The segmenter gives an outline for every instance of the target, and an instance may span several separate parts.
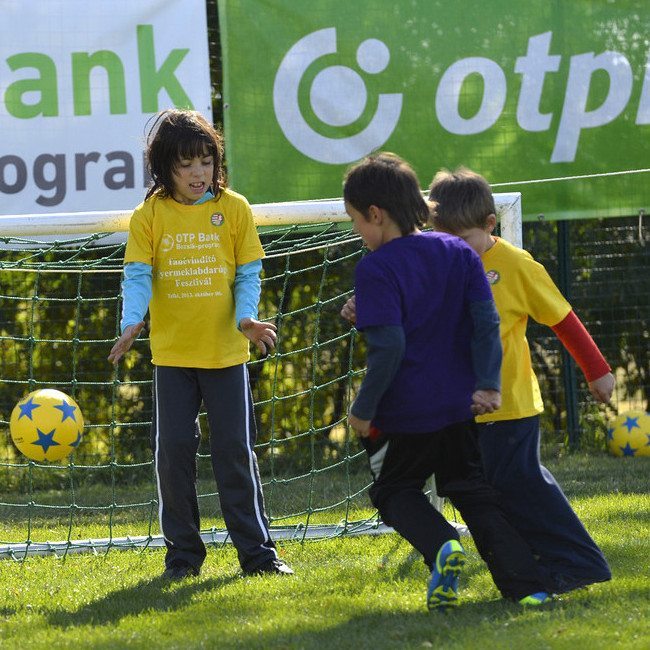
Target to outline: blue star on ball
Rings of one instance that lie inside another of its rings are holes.
[[[27,401],[23,404],[19,404],[20,414],[18,417],[19,421],[23,416],[30,418],[28,419],[33,420],[32,414],[33,410],[40,407],[40,404],[35,404],[32,397],[29,397]]]
[[[623,426],[627,428],[629,434],[630,431],[631,432],[633,428],[641,428],[638,422],[639,418],[637,417],[627,417],[624,423],[623,422]]]
[[[82,437],[81,432],[78,432],[76,440],[70,444],[71,447],[76,448],[78,447],[82,439]]]
[[[48,449],[53,446],[59,446],[59,443],[53,440],[56,429],[52,429],[49,433],[46,433],[37,428],[38,440],[30,444],[36,445],[42,447],[45,454],[47,454]]]
[[[68,403],[63,399],[61,405],[55,405],[54,408],[61,410],[63,415],[62,422],[69,418],[76,422],[75,411],[76,407]]]
[[[619,446],[619,447],[623,453],[623,456],[635,456],[636,451],[637,450],[630,446],[629,442],[623,447],[624,446]]]

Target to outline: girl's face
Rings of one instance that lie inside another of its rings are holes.
[[[173,174],[173,181],[174,187],[173,198],[180,203],[188,205],[194,204],[197,200],[201,198],[211,185],[214,171],[214,160],[212,155],[206,153],[202,156],[198,156],[193,158],[181,158],[176,165]]]

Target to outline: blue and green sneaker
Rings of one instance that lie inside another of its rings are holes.
[[[438,552],[428,585],[427,598],[427,606],[430,611],[444,611],[457,605],[458,595],[458,582],[460,573],[466,561],[465,553],[459,541],[453,539],[444,543]]]
[[[519,604],[526,606],[538,606],[546,603],[550,601],[552,597],[549,593],[542,591],[524,597],[518,600]]]

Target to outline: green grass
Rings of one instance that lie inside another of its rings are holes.
[[[103,556],[71,555],[66,558],[30,558],[22,562],[0,560],[0,646],[3,650],[15,648],[265,648],[373,648],[471,648],[565,648],[569,649],[650,648],[650,498],[648,491],[650,464],[646,459],[615,459],[597,455],[573,455],[545,462],[562,484],[581,519],[603,549],[612,567],[614,580],[564,595],[550,606],[528,610],[501,600],[470,539],[463,540],[470,556],[461,580],[461,605],[449,615],[429,614],[425,606],[427,571],[420,558],[396,535],[366,536],[305,543],[289,543],[280,548],[283,557],[296,569],[295,577],[241,577],[233,547],[210,548],[201,576],[169,585],[159,578],[163,565],[163,551],[112,551]]]

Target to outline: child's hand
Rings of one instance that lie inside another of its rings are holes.
[[[478,390],[473,393],[472,400],[471,410],[474,415],[482,415],[486,413],[491,413],[500,408],[501,404],[501,396],[499,391],[490,389],[488,390]]]
[[[355,297],[354,295],[347,300],[340,313],[342,317],[348,321],[353,325],[356,323],[356,308]]]
[[[363,420],[355,416],[351,412],[348,415],[348,422],[350,426],[359,436],[364,438],[369,437],[370,434],[371,420]]]
[[[117,364],[122,356],[130,349],[134,341],[135,341],[145,325],[144,320],[134,325],[128,326],[114,345],[111,350],[108,357],[108,361]]]
[[[277,327],[272,323],[262,322],[248,317],[241,319],[239,326],[242,332],[249,340],[255,344],[259,351],[263,356],[267,355],[269,351],[275,347],[275,343],[277,339]]]
[[[610,401],[615,385],[615,379],[612,373],[607,373],[607,374],[599,378],[588,383],[588,385],[591,395],[598,401],[602,403],[607,403]]]

